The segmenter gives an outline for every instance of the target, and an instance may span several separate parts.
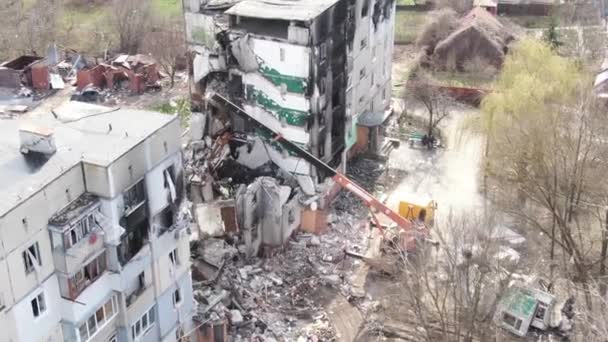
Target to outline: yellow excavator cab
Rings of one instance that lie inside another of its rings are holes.
[[[400,201],[398,211],[399,215],[409,220],[423,222],[430,229],[434,224],[435,210],[437,209],[437,205],[435,201],[431,200],[425,205],[420,204],[412,201],[411,202],[405,201]]]

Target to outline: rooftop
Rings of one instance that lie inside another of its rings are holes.
[[[274,19],[289,20],[308,21],[317,17],[332,6],[338,2],[338,0],[244,0],[230,8],[226,13],[232,15],[265,19]]]
[[[177,118],[173,116],[147,111],[117,108],[111,108],[79,102],[71,101],[55,109],[50,113],[37,116],[28,119],[0,120],[0,196],[2,200],[0,206],[0,216],[3,216],[14,207],[40,190],[59,176],[82,161],[102,166],[107,166],[158,130]],[[57,151],[51,156],[36,153],[22,154],[20,150],[19,129],[33,126],[52,131]]]

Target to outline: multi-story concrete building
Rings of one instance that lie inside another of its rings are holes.
[[[210,89],[222,93],[241,106],[252,116],[270,126],[290,140],[300,144],[331,165],[344,167],[349,149],[355,144],[357,137],[356,123],[359,116],[366,112],[384,112],[390,106],[391,88],[391,73],[395,12],[395,0],[245,0],[238,2],[222,1],[184,0],[187,40],[193,54],[192,97],[194,111],[204,113],[204,134],[211,135],[215,118],[225,114],[205,106],[205,92]],[[275,144],[260,143],[239,154],[238,160],[252,168],[270,159],[284,169],[299,176],[309,177],[317,184],[322,180],[311,165],[283,151]],[[244,131],[259,140],[265,139],[232,115],[231,120],[236,130]]]
[[[191,317],[193,310],[192,287],[189,269],[189,236],[179,212],[183,197],[182,164],[180,148],[180,124],[178,118],[157,113],[109,108],[72,102],[48,114],[31,120],[4,120],[0,122],[0,298],[0,341],[24,342],[95,341],[174,341],[191,330]]]

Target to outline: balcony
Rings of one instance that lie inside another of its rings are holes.
[[[81,293],[101,277],[107,269],[106,264],[106,254],[105,251],[95,257],[79,270],[73,274],[58,274],[58,276],[60,287],[60,292],[63,297],[70,300],[76,300]]]
[[[140,205],[131,211],[121,219],[120,225],[125,227],[125,232],[121,237],[117,252],[118,259],[121,265],[123,266],[131,260],[149,241],[149,229],[147,209],[145,205]]]
[[[60,246],[55,247],[53,250],[53,255],[56,267],[58,271],[68,274],[73,274],[80,270],[85,262],[93,256],[103,251],[105,247],[104,246],[103,232],[101,228],[96,225],[90,232],[74,245],[66,249]]]
[[[102,252],[104,247],[103,231],[101,227],[102,223],[100,209],[100,203],[96,196],[85,193],[72,202],[66,207],[51,217],[49,224],[53,248],[53,256],[56,267],[60,272],[67,274],[74,274],[81,269],[86,261]]]

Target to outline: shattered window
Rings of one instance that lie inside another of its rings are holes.
[[[126,209],[131,209],[137,206],[142,203],[145,199],[145,193],[144,180],[142,179],[130,188],[124,192],[124,205]]]
[[[26,274],[28,274],[35,270],[36,267],[35,264],[38,264],[38,266],[41,266],[41,262],[40,255],[39,246],[38,242],[36,242],[23,252],[22,256],[25,268]]]

